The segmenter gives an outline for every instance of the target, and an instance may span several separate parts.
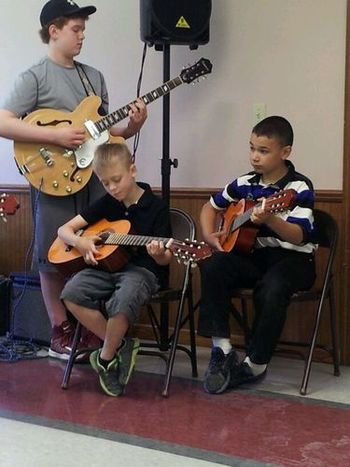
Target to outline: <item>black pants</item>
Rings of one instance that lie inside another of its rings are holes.
[[[229,318],[233,307],[231,297],[233,289],[243,287],[253,288],[254,316],[251,339],[247,353],[253,363],[264,364],[269,362],[282,332],[286,317],[287,307],[294,292],[308,289],[313,285],[315,278],[315,267],[313,255],[288,250],[280,248],[264,248],[255,250],[251,255],[244,255],[234,252],[216,252],[209,258],[200,263],[201,275],[201,302],[198,329],[198,334],[207,337],[217,337],[230,338]]]

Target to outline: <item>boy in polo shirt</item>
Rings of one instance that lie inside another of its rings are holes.
[[[311,180],[296,171],[292,163],[287,160],[291,152],[293,143],[293,129],[285,117],[271,116],[261,121],[253,128],[250,140],[250,162],[254,170],[230,182],[222,191],[215,194],[203,207],[201,213],[201,224],[204,240],[216,250],[212,256],[201,263],[202,294],[199,319],[198,334],[212,338],[212,352],[203,387],[207,392],[217,394],[240,385],[262,380],[283,328],[290,299],[294,292],[311,288],[315,278],[315,269],[313,253],[315,246],[312,241],[314,192]],[[286,189],[293,189],[295,193],[294,203],[288,210],[275,214],[264,210],[264,202],[254,207],[249,221],[259,227],[252,253],[244,253],[234,248],[226,253],[220,243],[221,233],[216,230],[216,218],[219,211],[223,212],[236,200],[242,199],[259,200]],[[232,308],[231,291],[241,287],[253,288],[254,320],[249,344],[243,361],[239,362],[236,353],[231,344],[229,320]]]
[[[127,146],[123,144],[106,144],[98,147],[93,162],[94,171],[107,191],[105,195],[58,229],[58,235],[65,243],[78,249],[88,266],[72,277],[65,286],[61,296],[66,306],[83,325],[104,341],[101,349],[93,352],[90,356],[90,363],[99,376],[101,386],[106,395],[115,396],[122,394],[132,372],[139,346],[138,339],[125,337],[130,325],[137,320],[140,309],[165,282],[171,255],[162,242],[153,240],[145,247],[140,247],[132,254],[128,263],[121,269],[113,273],[96,269],[99,236],[76,236],[77,231],[102,219],[113,221],[125,219],[130,221],[133,231],[139,235],[169,238],[171,233],[169,211],[165,202],[153,194],[149,185],[135,181],[136,169]],[[100,311],[100,300],[105,300],[105,306],[108,318],[104,317]]]

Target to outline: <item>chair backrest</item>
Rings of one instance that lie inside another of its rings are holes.
[[[314,215],[315,227],[315,240],[320,246],[335,249],[338,237],[338,227],[336,222],[332,216],[326,212],[322,210],[318,209],[313,210]]]
[[[186,240],[184,239],[195,240],[196,230],[195,224],[191,216],[185,212],[177,208],[170,208],[170,219],[172,231],[172,237],[178,240]]]
[[[328,213],[322,210],[318,209],[313,209],[314,216],[315,228],[314,241],[321,247],[325,248],[327,251],[327,257],[326,261],[324,265],[323,285],[326,285],[332,277],[332,268],[336,250],[338,235],[338,227],[336,222],[334,218]]]

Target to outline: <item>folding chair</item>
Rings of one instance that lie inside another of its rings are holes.
[[[314,318],[312,333],[309,342],[284,341],[280,340],[279,345],[295,346],[308,348],[308,354],[305,362],[305,366],[300,391],[301,396],[306,394],[310,375],[313,355],[315,348],[319,348],[326,351],[332,356],[335,377],[340,375],[339,362],[339,348],[337,339],[336,318],[336,310],[334,288],[333,264],[336,251],[338,232],[337,224],[331,215],[319,209],[314,209],[314,214],[316,235],[315,240],[318,244],[319,248],[316,252],[316,260],[320,255],[320,250],[323,250],[325,254],[325,265],[324,270],[316,285],[312,289],[295,293],[292,297],[291,303],[314,302],[316,306],[316,312]],[[248,301],[253,299],[253,289],[235,289],[232,299],[239,299],[241,304],[240,311],[235,307],[234,314],[243,330],[246,344],[249,342],[251,332],[248,321]],[[325,303],[328,299],[329,309],[332,347],[328,348],[322,345],[317,344],[317,340],[320,323]]]
[[[155,339],[155,343],[147,342],[141,343],[140,355],[151,355],[161,357],[166,363],[165,378],[162,393],[163,396],[167,397],[175,359],[176,351],[179,350],[184,351],[190,358],[193,378],[198,376],[197,366],[195,332],[193,299],[192,294],[192,265],[189,261],[185,265],[181,265],[182,281],[181,287],[173,287],[162,290],[153,296],[150,302],[146,307],[153,331]],[[192,218],[188,214],[181,210],[176,208],[170,208],[170,215],[173,237],[181,240],[186,239],[193,241],[195,237],[195,224]],[[70,356],[67,362],[61,386],[62,389],[67,389],[69,383],[71,372],[75,361],[78,356],[86,351],[86,349],[76,350],[81,337],[82,327],[80,323],[77,323]],[[178,344],[180,329],[188,322],[189,324],[190,348]],[[173,331],[171,335],[168,335],[169,323],[169,304],[173,302],[178,302]],[[187,303],[187,313],[184,317],[185,304]],[[159,305],[159,313],[155,310],[155,305]],[[153,348],[158,350],[147,350]],[[94,349],[87,349],[91,351]]]

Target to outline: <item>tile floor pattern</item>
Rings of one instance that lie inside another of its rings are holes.
[[[303,366],[301,361],[276,357],[272,360],[267,378],[258,386],[216,396],[205,394],[200,383],[190,377],[190,367],[186,357],[178,352],[169,399],[163,399],[160,394],[162,378],[156,374],[164,371],[164,363],[154,358],[139,356],[136,371],[127,389],[127,394],[119,399],[110,398],[101,393],[95,375],[87,365],[78,365],[74,367],[69,390],[60,390],[63,363],[46,358],[39,360],[14,363],[0,363],[0,467],[93,466],[97,465],[134,466],[215,466],[219,465],[250,466],[276,465],[291,466],[350,466],[350,368],[344,367],[340,378],[333,377],[331,365],[314,364],[309,387],[309,396],[301,397],[298,392]],[[209,349],[199,349],[199,381],[203,376],[209,356]]]

